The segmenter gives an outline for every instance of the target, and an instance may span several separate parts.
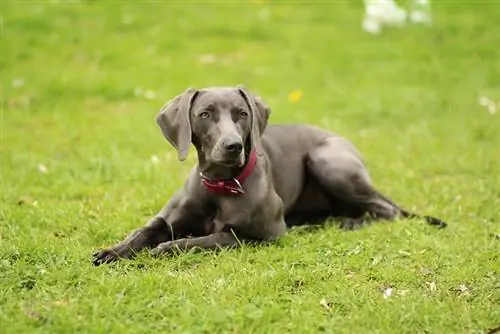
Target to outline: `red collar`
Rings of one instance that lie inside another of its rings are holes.
[[[226,196],[239,196],[245,193],[242,187],[243,182],[251,175],[254,169],[257,160],[257,156],[255,150],[251,150],[248,162],[240,174],[235,178],[224,180],[211,180],[206,177],[200,173],[202,183],[209,192],[215,195]]]

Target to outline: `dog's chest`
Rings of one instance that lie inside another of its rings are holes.
[[[220,198],[218,202],[216,214],[214,220],[214,232],[221,231],[229,227],[234,227],[243,226],[249,223],[251,219],[251,211],[246,205],[245,201],[243,197],[229,197],[225,198]]]

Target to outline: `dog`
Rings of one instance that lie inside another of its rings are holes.
[[[129,259],[143,249],[148,249],[156,257],[180,250],[230,248],[239,246],[243,242],[272,242],[285,235],[289,227],[306,224],[320,224],[331,218],[340,219],[340,227],[346,230],[356,229],[371,222],[401,218],[422,218],[432,225],[442,228],[448,226],[443,220],[429,216],[422,216],[406,211],[374,188],[360,153],[350,141],[336,134],[312,125],[295,124],[267,125],[271,111],[262,99],[248,91],[242,84],[234,87],[189,88],[162,107],[156,119],[163,136],[177,151],[179,160],[184,162],[192,144],[196,149],[198,162],[192,169],[182,188],[178,190],[161,210],[142,227],[132,232],[122,241],[113,246],[94,253],[92,261],[96,265],[113,262],[121,258]]]

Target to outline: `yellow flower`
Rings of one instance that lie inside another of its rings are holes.
[[[297,89],[289,93],[288,98],[290,102],[295,103],[299,102],[302,99],[303,93],[301,90],[297,90]]]

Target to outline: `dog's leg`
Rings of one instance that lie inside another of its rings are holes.
[[[138,252],[147,247],[152,247],[171,238],[171,234],[167,224],[162,217],[157,216],[153,218],[144,226],[132,232],[122,241],[110,247],[98,251],[93,254],[93,262],[96,266],[107,263],[114,262],[120,258],[129,259],[133,257]]]
[[[426,215],[421,215],[411,212],[408,211],[402,208],[396,204],[386,196],[385,196],[379,192],[377,192],[377,196],[384,201],[392,205],[400,210],[401,214],[404,218],[414,218],[423,219],[429,224],[435,226],[439,228],[443,228],[447,227],[447,223],[438,218]]]
[[[218,248],[233,248],[239,245],[237,238],[230,232],[218,232],[206,236],[194,238],[184,238],[162,243],[152,250],[151,255],[156,256],[170,254],[176,251],[186,251],[190,249],[197,248],[211,250]]]
[[[195,227],[200,228],[200,226],[193,226],[202,224],[197,203],[193,201],[186,200],[185,195],[181,192],[177,192],[162,210],[144,226],[132,232],[122,241],[110,247],[98,251],[94,253],[92,262],[97,266],[106,263],[114,262],[120,258],[129,259],[145,248],[154,248],[160,243],[190,234]]]
[[[308,171],[313,175],[324,189],[332,195],[357,205],[365,211],[368,215],[353,218],[349,218],[342,222],[341,227],[345,229],[356,229],[367,223],[380,220],[393,220],[399,217],[419,217],[402,209],[387,198],[376,191],[373,186],[367,170],[362,161],[359,154],[350,143],[341,138],[330,138],[308,155],[307,164]],[[423,217],[430,224],[445,228],[446,224],[440,220],[432,217]]]
[[[357,205],[362,209],[360,217],[350,217],[346,219],[341,223],[341,227],[345,229],[356,229],[367,223],[369,218],[367,214],[376,219],[392,220],[396,218],[400,212],[398,208],[378,198],[375,191],[372,186],[371,182],[365,167],[356,152],[345,146],[347,144],[343,139],[337,138],[333,138],[328,140],[322,145],[317,148],[308,155],[307,164],[308,171],[313,175],[324,190],[332,196],[340,198],[345,201]]]

